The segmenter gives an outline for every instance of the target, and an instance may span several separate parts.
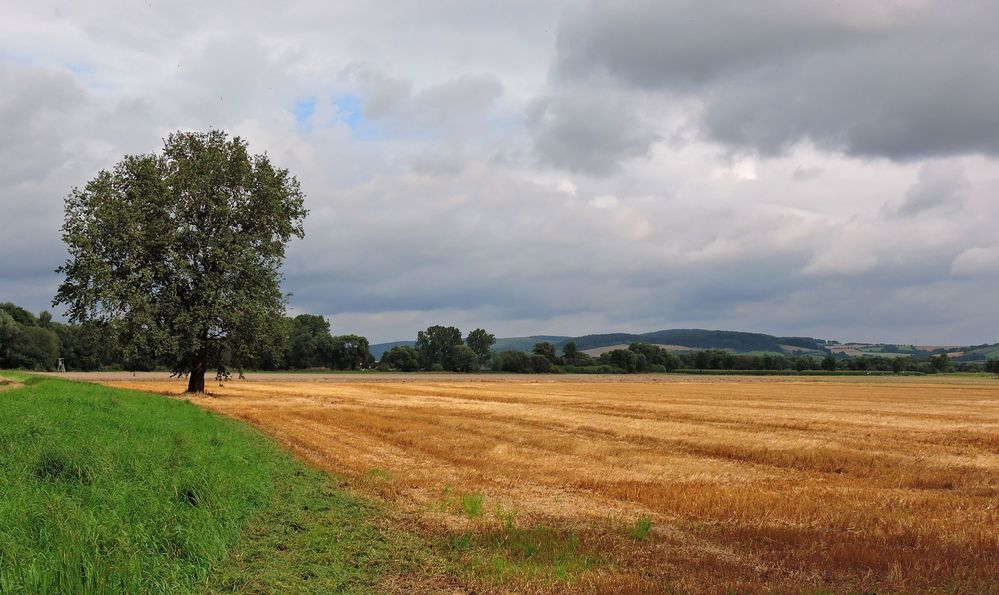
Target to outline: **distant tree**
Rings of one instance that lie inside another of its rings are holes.
[[[355,335],[332,336],[331,347],[331,361],[330,368],[338,370],[357,370],[365,368],[375,361],[370,352],[367,337]]]
[[[169,360],[176,371],[189,372],[188,393],[204,393],[205,373],[209,367],[241,366],[262,353],[283,350],[285,298],[279,286],[286,245],[293,236],[302,237],[306,209],[298,181],[283,169],[273,167],[267,155],[250,155],[245,140],[214,130],[206,133],[178,132],[166,138],[161,154],[127,156],[110,171],[102,171],[82,189],[74,189],[66,199],[63,235],[71,257],[58,271],[66,275],[53,303],[67,305],[71,322],[99,321],[120,343],[127,357],[148,353]]]
[[[662,365],[666,372],[672,372],[679,368],[681,364],[680,358],[673,353],[667,352],[661,359],[658,365]]]
[[[627,372],[632,373],[643,371],[647,365],[647,360],[645,356],[628,349],[617,349],[601,354],[600,359],[601,363],[619,368]]]
[[[489,333],[483,329],[477,328],[469,333],[466,342],[467,346],[477,355],[480,364],[484,364],[489,359],[491,347],[495,344],[496,340],[495,335]]]
[[[381,362],[393,369],[405,372],[412,372],[418,370],[420,366],[419,356],[417,352],[413,347],[406,345],[400,345],[392,348],[383,354]]]
[[[999,359],[989,359],[986,363],[986,370],[994,374],[999,375]]]
[[[0,368],[5,368],[16,367],[13,363],[13,354],[15,346],[19,339],[21,332],[21,327],[9,313],[6,309],[0,309]]]
[[[8,302],[0,304],[0,310],[4,311],[18,324],[24,326],[36,326],[38,323],[37,319],[31,312],[12,303]]]
[[[532,371],[532,367],[531,356],[524,352],[515,350],[508,350],[492,354],[490,365],[491,369],[498,371],[517,373],[527,373]]]
[[[944,353],[930,358],[930,364],[934,372],[942,373],[953,372],[954,367],[949,357],[946,353]]]
[[[419,331],[417,337],[415,348],[420,357],[421,365],[424,369],[433,369],[435,364],[444,369],[446,364],[451,360],[458,345],[464,345],[459,328],[436,325],[427,328],[426,331]]]
[[[553,373],[558,371],[558,369],[553,362],[544,355],[534,354],[529,357],[530,367],[530,371],[534,373]]]
[[[662,367],[663,371],[670,372],[680,367],[680,359],[669,351],[659,346],[646,343],[634,343],[629,346],[629,350],[645,357],[646,365],[641,371],[654,370],[659,371],[658,367]],[[732,355],[727,352],[721,352],[721,358],[719,361],[719,366],[724,366],[727,356],[730,360]]]
[[[33,370],[50,370],[55,368],[59,356],[60,344],[58,335],[50,328],[44,328],[38,325],[38,319],[28,311],[8,303],[0,306],[0,367],[32,369]]]
[[[480,370],[480,357],[471,348],[464,345],[458,345],[455,349],[446,366],[446,369],[457,372],[471,372]]]
[[[568,342],[563,346],[562,351],[563,352],[562,359],[566,365],[577,365],[577,361],[579,357],[580,352],[575,342]]]
[[[322,367],[331,367],[333,356],[333,338],[330,332],[330,323],[325,317],[311,314],[299,314],[287,322],[288,334],[287,349],[285,353],[285,365],[292,369],[304,369]]]
[[[533,354],[543,357],[549,361],[553,365],[558,365],[560,362],[553,344],[545,341],[534,344],[532,351]]]
[[[825,356],[821,364],[822,369],[826,371],[835,371],[837,368],[837,360],[832,354],[828,354],[830,355]]]
[[[57,335],[51,330],[36,326],[22,327],[12,347],[9,364],[13,367],[37,370],[50,370],[55,369],[59,355],[59,341]]]

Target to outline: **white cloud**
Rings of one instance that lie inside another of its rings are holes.
[[[307,238],[292,245],[286,270],[294,308],[333,316],[335,328],[383,340],[404,338],[434,322],[485,327],[501,335],[589,332],[699,326],[862,339],[910,340],[916,327],[925,341],[979,342],[985,296],[995,295],[999,180],[989,119],[995,112],[988,94],[962,94],[960,108],[931,109],[944,93],[915,93],[911,111],[878,120],[869,137],[851,114],[844,129],[828,115],[875,105],[837,94],[855,92],[847,67],[878,71],[886,62],[865,63],[864,44],[882,36],[913,25],[917,31],[939,2],[852,2],[834,9],[774,0],[751,11],[767,35],[743,26],[729,36],[664,36],[655,19],[620,19],[616,9],[700,12],[719,8],[692,2],[463,2],[403,2],[200,3],[186,0],[166,4],[9,2],[0,21],[0,206],[0,297],[39,310],[46,307],[58,280],[52,271],[64,257],[58,231],[64,194],[128,153],[152,151],[170,130],[223,126],[298,175],[308,196]],[[944,77],[954,55],[978,65],[993,51],[993,39],[978,35],[999,13],[987,3],[970,2],[933,33],[948,51],[901,83]],[[834,56],[828,75],[791,68],[807,58],[786,51],[800,47],[815,61],[819,45]],[[644,56],[664,44],[677,51],[607,70],[621,56]],[[314,103],[306,126],[295,120],[299,102]],[[738,3],[728,3],[725,13],[698,26],[725,24]],[[874,86],[865,93],[895,101],[895,90]],[[776,82],[748,95],[740,93],[769,75]],[[911,121],[916,112],[919,125],[891,133],[885,126]],[[961,128],[965,118],[984,118],[982,127]],[[581,17],[610,10],[602,24]],[[942,152],[959,157],[921,157]]]
[[[994,278],[999,277],[999,245],[990,247],[980,247],[970,248],[961,252],[953,261],[950,270],[953,275],[962,276],[972,276],[979,275]]]

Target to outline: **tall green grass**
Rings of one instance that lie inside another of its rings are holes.
[[[368,591],[375,586],[382,572],[395,572],[393,544],[374,525],[371,507],[337,489],[333,478],[304,466],[247,426],[211,414],[190,403],[142,393],[3,372],[27,385],[0,393],[0,593],[51,593],[183,592],[213,590]]]

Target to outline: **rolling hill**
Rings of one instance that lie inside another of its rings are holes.
[[[536,343],[543,342],[550,342],[554,344],[559,344],[572,338],[562,336],[536,335],[538,336],[498,338],[491,351],[504,351],[509,350],[530,351]],[[376,359],[380,359],[382,354],[396,346],[403,345],[414,346],[416,341],[397,341],[377,344],[370,346],[370,351]]]
[[[844,356],[876,356],[893,357],[910,356],[923,358],[946,353],[955,361],[982,361],[999,357],[999,344],[970,346],[904,345],[881,343],[848,343],[808,337],[784,337],[752,332],[694,329],[673,329],[641,333],[611,333],[586,335],[575,337],[544,335],[521,337],[498,338],[493,351],[517,350],[530,351],[536,343],[546,341],[554,344],[559,351],[568,342],[574,342],[579,350],[594,355],[617,348],[626,348],[629,344],[637,342],[655,344],[674,351],[720,349],[738,353],[770,353],[790,355],[811,355],[820,357],[830,354]],[[396,345],[414,345],[415,341],[399,341],[372,345],[371,352],[377,358]]]

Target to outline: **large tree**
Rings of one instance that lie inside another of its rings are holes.
[[[321,315],[301,314],[288,321],[289,339],[284,364],[290,368],[299,369],[330,367],[333,354],[333,338],[330,331],[330,322]]]
[[[177,372],[190,372],[188,392],[203,393],[206,368],[244,365],[263,352],[276,352],[283,347],[285,298],[279,287],[285,248],[292,236],[303,237],[304,197],[297,180],[285,169],[274,167],[266,155],[250,155],[245,141],[216,130],[205,133],[174,133],[165,140],[162,153],[126,156],[110,171],[102,171],[82,189],[73,189],[66,199],[63,235],[71,257],[58,270],[66,275],[53,304],[67,304],[71,321],[96,321],[119,340],[128,357],[156,357],[171,362]]]
[[[453,358],[456,348],[463,343],[460,330],[455,327],[447,327],[435,324],[424,331],[418,331],[415,348],[420,357],[421,364],[424,368],[429,370],[438,365],[447,369]]]
[[[337,370],[355,370],[362,369],[373,363],[374,359],[370,352],[368,339],[362,336],[352,335],[332,336],[330,368]]]
[[[495,343],[496,339],[494,334],[489,333],[483,329],[477,328],[469,333],[466,339],[467,346],[477,355],[480,364],[484,364],[489,359],[491,348]]]
[[[412,372],[418,370],[420,366],[420,360],[419,355],[413,347],[406,345],[400,345],[392,348],[382,355],[381,362],[387,365],[393,369],[405,372]]]
[[[541,356],[548,360],[551,364],[556,365],[560,363],[560,362],[553,344],[549,342],[539,342],[534,344],[531,352],[535,355]]]

